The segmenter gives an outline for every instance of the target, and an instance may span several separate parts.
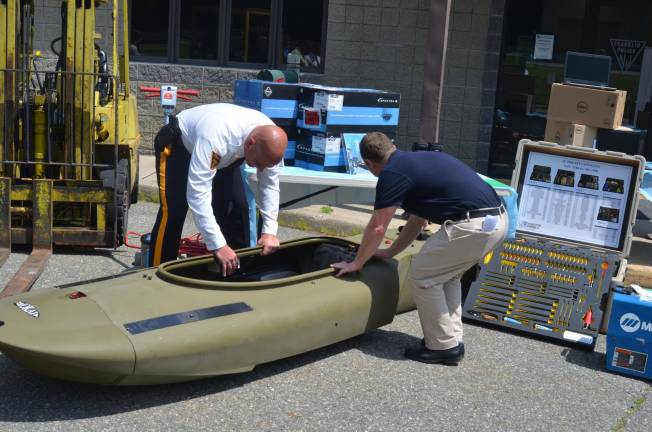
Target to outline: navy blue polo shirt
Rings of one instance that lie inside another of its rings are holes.
[[[375,210],[394,206],[401,207],[406,211],[440,225],[447,219],[457,219],[469,210],[497,207],[502,203],[493,188],[486,183],[480,176],[463,162],[446,153],[429,151],[407,152],[396,150],[392,154],[379,175],[376,191]]]

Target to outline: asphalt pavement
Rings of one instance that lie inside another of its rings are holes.
[[[649,431],[652,423],[652,387],[648,382],[607,372],[604,367],[605,337],[600,335],[595,351],[591,352],[494,330],[467,323],[465,327],[466,359],[457,367],[423,364],[405,360],[401,355],[406,345],[417,345],[422,335],[417,314],[413,311],[397,316],[391,324],[367,334],[315,351],[256,367],[252,372],[187,383],[147,387],[101,387],[62,382],[35,375],[0,355],[0,431],[261,431],[480,431]],[[116,250],[90,250],[57,248],[42,276],[33,289],[49,289],[56,285],[117,273],[131,267],[136,249],[123,246]],[[150,231],[158,205],[144,202],[134,206],[130,213],[129,228],[141,233]],[[4,284],[18,268],[26,255],[16,250],[0,270],[0,284]],[[279,235],[285,240],[314,234],[282,227]],[[184,233],[191,234],[195,231],[189,217]]]

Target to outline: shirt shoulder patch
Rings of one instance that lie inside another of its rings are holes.
[[[211,162],[210,167],[211,170],[216,170],[221,158],[216,152],[212,152]]]

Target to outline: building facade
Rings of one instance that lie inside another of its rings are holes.
[[[242,54],[242,26],[235,21],[239,11],[245,11],[250,35],[256,25],[267,29],[272,40],[266,44],[272,50],[286,48],[287,22],[302,22],[304,26],[321,31],[318,50],[320,65],[305,68],[301,80],[338,86],[373,88],[399,92],[402,96],[398,143],[399,148],[409,149],[418,138],[426,40],[429,26],[430,0],[320,0],[321,16],[297,9],[304,1],[175,0],[163,1],[132,0],[130,4],[131,40],[139,44],[143,34],[155,35],[140,45],[141,50],[132,49],[130,75],[134,92],[141,86],[158,86],[164,84],[199,90],[200,96],[191,102],[179,101],[179,110],[198,104],[233,101],[233,80],[254,77],[260,69],[285,66],[272,51],[265,59],[250,49],[250,58]],[[447,150],[481,171],[487,170],[502,26],[504,0],[453,0],[451,6],[448,52],[441,112],[440,139]],[[39,0],[36,12],[36,44],[46,57],[53,56],[49,45],[60,33],[60,1]],[[155,98],[146,98],[139,92],[138,100],[140,125],[143,137],[141,151],[151,154],[154,136],[162,121],[162,111]],[[109,11],[102,5],[98,10],[98,33],[110,34]],[[189,46],[214,37],[227,42],[194,54]],[[179,35],[178,40],[160,42],[170,30]],[[184,27],[207,29],[185,37]],[[170,16],[178,15],[179,19],[171,24]],[[297,29],[298,37],[307,30]]]
[[[350,87],[373,88],[402,93],[397,146],[407,150],[419,139],[427,42],[430,23],[431,0],[130,0],[130,39],[132,91],[137,92],[139,87],[169,84],[200,91],[200,96],[191,102],[179,101],[178,110],[198,104],[233,101],[233,80],[254,78],[260,69],[285,68],[288,52],[301,54],[303,81]],[[479,171],[504,178],[510,175],[516,144],[520,138],[542,139],[550,84],[562,81],[566,51],[580,51],[612,56],[612,85],[628,90],[626,122],[634,123],[643,58],[640,52],[652,39],[652,4],[644,0],[451,0],[438,140],[446,150]],[[36,47],[51,55],[50,43],[60,34],[60,1],[36,0]],[[152,153],[153,137],[164,119],[158,100],[138,94],[139,118],[143,138],[141,152]],[[98,32],[110,34],[109,11],[103,5],[98,12]],[[543,58],[535,53],[538,37],[542,34],[551,45]]]

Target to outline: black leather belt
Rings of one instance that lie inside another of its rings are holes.
[[[489,215],[493,215],[497,216],[504,213],[506,211],[503,205],[501,205],[498,207],[483,209],[470,210],[464,213],[459,214],[454,217],[451,217],[450,220],[455,221],[460,221],[477,218],[483,217]]]

